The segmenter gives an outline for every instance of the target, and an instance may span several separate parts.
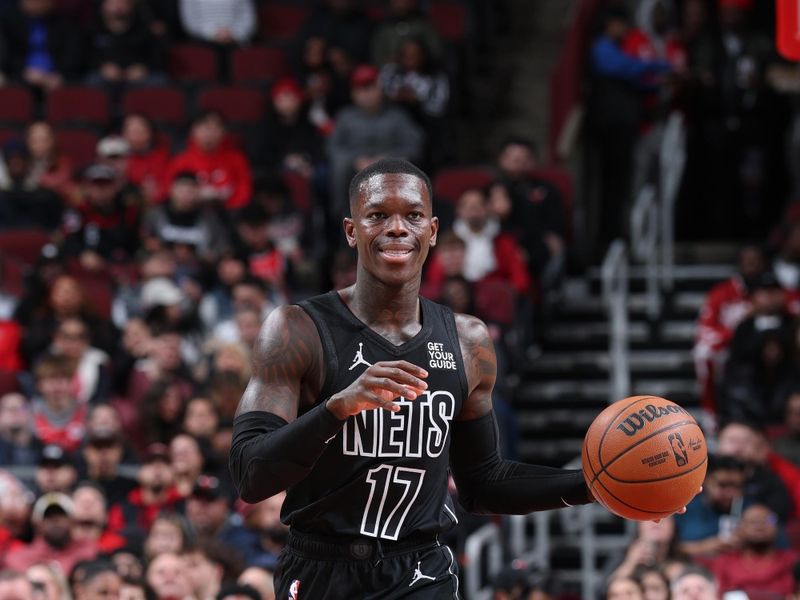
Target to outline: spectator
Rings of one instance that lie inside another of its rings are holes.
[[[88,79],[97,84],[143,84],[150,85],[164,82],[163,74],[164,50],[158,38],[152,34],[142,12],[138,9],[134,0],[102,0],[99,9],[99,18],[92,35],[91,44],[92,72]]]
[[[487,195],[482,190],[470,189],[462,193],[457,206],[457,217],[453,225],[453,232],[465,242],[464,276],[468,281],[475,282],[495,279],[510,283],[519,295],[524,295],[530,291],[530,279],[521,249],[511,235],[501,232],[499,220],[490,213]]]
[[[285,491],[251,506],[247,506],[243,511],[245,526],[248,530],[256,534],[249,539],[246,547],[240,544],[239,548],[245,553],[245,558],[248,564],[274,571],[279,553],[284,549],[288,539],[288,527],[281,522],[280,517],[282,506],[285,499]]]
[[[224,586],[216,597],[216,600],[260,600],[260,596],[257,590],[247,585],[231,584]]]
[[[30,544],[17,548],[6,557],[6,566],[13,569],[24,570],[33,565],[42,562],[56,562],[64,573],[69,573],[78,561],[94,559],[98,551],[96,544],[84,540],[80,542],[72,539],[71,530],[74,505],[69,496],[61,493],[47,493],[40,497],[34,505],[31,517],[36,532],[34,539]]]
[[[687,506],[686,513],[675,517],[680,544],[678,549],[690,556],[714,556],[720,552],[738,547],[739,542],[736,532],[736,525],[741,515],[744,499],[744,488],[746,476],[744,467],[736,458],[729,456],[710,457],[702,494],[697,495]]]
[[[331,166],[332,201],[331,212],[334,221],[338,222],[340,217],[350,213],[347,204],[347,183],[354,172],[362,169],[379,158],[389,155],[415,160],[420,159],[423,142],[423,133],[401,109],[387,105],[378,82],[378,70],[371,65],[361,65],[352,73],[351,82],[353,105],[342,110],[336,117],[335,129],[329,138],[327,148]]]
[[[85,470],[82,475],[96,484],[102,489],[109,506],[121,505],[126,499],[135,486],[135,481],[121,472],[120,467],[123,454],[123,442],[117,434],[109,430],[93,430],[88,436],[82,451],[82,455],[85,461]]]
[[[71,457],[66,454],[63,449],[55,445],[44,446],[34,477],[36,487],[39,493],[48,493],[55,492],[69,494],[77,480],[78,475],[75,467],[72,463]]]
[[[82,267],[89,271],[100,271],[110,264],[127,262],[136,250],[138,243],[136,236],[139,224],[139,199],[123,194],[118,188],[116,171],[105,164],[94,164],[85,171],[84,176],[86,183],[84,203],[77,208],[67,220],[67,237],[64,244],[64,250],[67,255],[78,258]]]
[[[171,185],[178,173],[189,171],[196,174],[200,182],[200,198],[205,201],[221,205],[230,211],[242,208],[250,198],[252,191],[250,167],[246,158],[233,144],[227,135],[226,125],[221,114],[215,111],[203,111],[193,121],[187,149],[172,160],[167,174],[167,184]]]
[[[109,515],[106,497],[102,488],[90,482],[83,482],[76,487],[72,494],[72,499],[74,506],[72,532],[73,539],[80,542],[84,540],[97,546],[100,552],[108,553],[125,546],[127,540],[109,526]]]
[[[643,565],[636,568],[633,573],[633,578],[640,583],[643,590],[643,596],[644,600],[670,600],[670,582],[662,568],[658,566],[645,566]]]
[[[42,449],[41,442],[33,435],[33,428],[31,408],[28,401],[21,393],[9,393],[0,397],[0,464],[20,467],[37,465]]]
[[[40,186],[31,181],[31,156],[25,144],[22,140],[12,138],[3,145],[2,158],[0,165],[0,230],[29,229],[43,229],[52,232],[60,223],[63,209],[61,201],[54,191]]]
[[[197,478],[192,490],[186,501],[186,515],[188,520],[200,541],[218,540],[234,548],[241,548],[241,544],[250,538],[247,531],[240,525],[235,522],[230,513],[229,498],[218,477],[206,474],[200,474]]]
[[[8,262],[1,252],[0,254],[0,327],[8,327],[10,331],[19,329],[19,323],[15,322],[13,318],[20,300],[20,294],[9,286],[8,271]],[[21,365],[16,350],[15,346],[8,355],[17,359],[11,358],[11,366],[5,362],[10,359],[0,360],[0,368],[8,370],[21,370]]]
[[[656,76],[670,70],[670,64],[663,60],[643,60],[630,56],[623,51],[622,44],[630,30],[628,13],[622,9],[612,8],[605,13],[603,30],[593,43],[590,50],[591,90],[587,107],[586,123],[588,139],[587,169],[589,179],[597,186],[597,198],[591,200],[593,214],[589,216],[590,222],[597,222],[599,249],[604,249],[606,244],[627,229],[625,225],[631,200],[633,153],[641,120],[642,91],[639,83],[644,76]]]
[[[437,64],[423,40],[415,38],[404,39],[392,61],[386,64],[380,69],[380,81],[387,98],[404,108],[420,127],[425,131],[427,138],[428,154],[433,165],[439,165],[453,157],[447,134],[447,123],[446,119],[450,96],[450,84],[448,76]]]
[[[114,362],[112,369],[114,380],[114,392],[118,394],[124,394],[131,377],[131,372],[135,364],[141,360],[145,360],[149,352],[152,341],[151,331],[143,319],[135,317],[127,321],[122,332],[120,347],[113,353],[112,358]]]
[[[777,438],[772,441],[772,448],[776,453],[796,466],[800,467],[800,388],[794,388],[790,393],[785,403],[785,415],[784,420],[785,432]],[[3,401],[0,398],[0,407]]]
[[[785,293],[772,273],[766,271],[753,285],[751,296],[753,312],[737,326],[730,344],[730,355],[726,364],[720,395],[719,417],[724,420],[736,419],[766,424],[778,423],[785,409],[781,404],[795,377],[793,360],[796,349],[793,318],[786,309]]]
[[[270,218],[265,208],[260,204],[250,203],[240,212],[233,241],[235,255],[247,263],[250,275],[279,287],[283,286],[286,269],[286,259],[276,247],[269,236]]]
[[[719,583],[720,592],[724,593],[728,591],[739,590],[748,593],[770,593],[784,597],[792,592],[794,585],[792,569],[797,560],[797,554],[794,550],[779,549],[776,545],[779,521],[778,516],[767,506],[760,504],[753,504],[743,511],[737,534],[742,546],[738,549],[718,555],[710,564],[710,568]]]
[[[255,154],[263,167],[278,170],[284,168],[294,170],[310,180],[314,175],[314,169],[322,161],[322,136],[320,130],[312,123],[303,90],[293,77],[284,77],[275,82],[270,91],[267,114],[259,138],[260,146]]]
[[[161,245],[171,248],[175,254],[188,255],[188,260],[204,266],[215,263],[217,258],[226,250],[228,242],[226,231],[211,207],[201,204],[199,183],[196,174],[190,171],[175,173],[171,186],[167,204],[152,208],[146,216],[143,225],[144,244],[155,250]]]
[[[636,537],[628,546],[621,561],[617,559],[618,565],[614,567],[607,579],[612,580],[619,577],[633,577],[636,570],[641,567],[654,567],[680,555],[677,549],[676,524],[674,517],[669,517],[657,523],[650,521],[639,521],[636,525]],[[613,565],[614,559],[609,560]]]
[[[167,446],[159,443],[149,445],[137,474],[138,486],[129,493],[125,509],[126,517],[125,521],[131,528],[139,528],[143,531],[151,531],[159,514],[168,514],[177,512],[183,508],[182,499],[174,484],[174,475]],[[161,536],[161,531],[156,533]]]
[[[146,443],[168,443],[181,429],[187,400],[190,396],[190,390],[169,378],[154,383],[149,389],[142,399],[141,412],[141,427]]]
[[[189,524],[181,514],[167,511],[155,518],[144,542],[143,551],[144,558],[150,563],[158,556],[167,553],[182,554],[194,545],[194,541]]]
[[[34,371],[36,388],[39,395],[33,399],[33,418],[35,434],[44,444],[56,444],[68,452],[76,451],[82,441],[85,429],[86,405],[79,402],[74,392],[72,384],[75,373],[75,364],[65,357],[45,356],[37,364]]]
[[[10,570],[4,570],[0,572],[0,600],[35,600],[33,588],[31,584],[23,573]]]
[[[800,471],[772,452],[764,430],[751,423],[736,421],[732,421],[725,424],[718,434],[717,453],[721,455],[733,456],[743,463],[746,470],[745,499],[747,503],[760,503],[769,506],[785,524],[791,516],[795,515],[800,507]]]
[[[218,431],[220,423],[220,417],[218,409],[210,398],[198,396],[191,399],[187,404],[183,422],[183,431],[198,439],[210,441]],[[0,411],[2,406],[2,399],[0,399]]]
[[[606,600],[644,600],[644,592],[640,583],[635,579],[628,577],[618,577],[613,579],[608,584],[606,594]]]
[[[170,456],[175,477],[175,484],[180,495],[184,498],[188,497],[194,489],[198,478],[203,471],[205,460],[198,441],[194,438],[185,434],[179,434],[172,439],[169,445]]]
[[[237,549],[220,542],[212,541],[201,542],[186,554],[187,567],[193,586],[195,598],[217,598],[223,586],[223,582],[232,580],[232,578],[242,570],[237,560],[238,556]]]
[[[53,0],[18,0],[17,6],[9,7],[0,20],[0,38],[5,40],[5,52],[0,58],[0,73],[9,79],[22,82],[45,91],[51,91],[79,75],[83,60],[79,35],[79,30],[55,13]]]
[[[122,127],[122,135],[130,149],[126,167],[126,178],[133,185],[139,187],[148,203],[152,204],[163,199],[166,173],[169,165],[169,149],[160,143],[155,126],[150,118],[140,113],[129,113],[124,117]]]
[[[437,244],[433,250],[432,257],[425,270],[423,282],[423,295],[437,301],[441,300],[445,281],[454,278],[463,277],[466,254],[466,244],[463,239],[450,230],[440,232],[437,236]]]
[[[123,448],[122,464],[126,464],[130,465],[138,462],[132,450],[127,443],[126,437],[122,427],[122,422],[119,413],[113,405],[109,404],[97,404],[90,407],[86,420],[87,439],[97,434],[114,436],[121,441]]]
[[[37,564],[28,568],[26,572],[26,576],[37,593],[44,597],[36,600],[72,600],[66,579],[57,566],[50,564]]]
[[[775,275],[782,287],[796,296],[800,293],[800,220],[791,225],[783,242],[781,245],[779,254],[775,259],[773,263],[773,267]]]
[[[301,31],[301,40],[306,40],[313,37],[318,37],[324,40],[328,48],[328,57],[331,62],[343,61],[354,62],[362,62],[368,59],[371,28],[371,22],[356,0],[322,0],[317,5]]]
[[[751,294],[765,269],[765,257],[762,249],[756,245],[746,245],[739,251],[737,272],[725,281],[714,286],[707,295],[700,313],[693,351],[696,371],[702,390],[701,403],[704,409],[713,415],[716,411],[716,398],[715,389],[720,380],[723,367],[728,354],[728,348],[736,328],[748,315],[752,309]]]
[[[166,552],[158,555],[149,563],[146,577],[148,585],[152,588],[158,600],[184,599],[192,596],[192,586],[188,574],[185,556],[173,553]]]
[[[75,183],[73,179],[73,163],[69,156],[58,148],[52,126],[45,121],[35,121],[28,126],[26,133],[26,143],[30,159],[30,163],[27,181],[27,186],[34,188],[39,187],[50,190],[58,194],[64,202],[72,203],[76,201],[76,194]]]
[[[251,566],[243,570],[237,581],[239,584],[249,586],[254,589],[259,593],[259,600],[275,600],[273,578],[271,572],[265,569]]]
[[[82,582],[79,596],[81,600],[106,600],[110,598],[120,598],[120,594],[122,586],[122,580],[115,570],[111,563],[102,561],[93,563],[87,566]]]
[[[199,40],[223,46],[227,46],[235,44],[240,45],[250,40],[256,30],[256,15],[254,2],[250,0],[234,0],[227,2],[220,2],[213,0],[180,0],[179,4],[182,26],[189,35]]]
[[[500,220],[503,230],[513,234],[526,251],[531,272],[541,280],[541,286],[547,289],[556,283],[563,270],[565,261],[565,249],[566,221],[564,211],[564,202],[558,190],[550,183],[534,175],[534,171],[539,165],[536,147],[532,141],[524,138],[510,138],[504,142],[497,160],[498,178],[489,191],[491,210]]]
[[[372,37],[372,46],[371,57],[373,64],[382,66],[394,59],[397,55],[403,42],[409,39],[420,40],[428,50],[431,59],[439,63],[444,57],[444,45],[433,23],[426,17],[420,8],[418,0],[390,0],[388,13],[378,26]]]
[[[713,575],[706,570],[699,567],[692,566],[687,568],[674,579],[672,585],[672,600],[720,600],[717,583]]]
[[[110,359],[106,352],[90,346],[90,334],[87,324],[77,317],[71,317],[61,321],[56,328],[51,349],[53,354],[62,356],[76,364],[75,378],[73,382],[75,392],[79,401],[83,403],[94,403],[106,401],[109,395],[111,382],[109,369]]]

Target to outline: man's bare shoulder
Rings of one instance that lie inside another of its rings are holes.
[[[486,324],[480,319],[474,316],[456,313],[455,320],[462,354],[466,371],[470,395],[459,417],[461,419],[467,419],[476,418],[491,410],[491,392],[496,378],[497,368],[495,351],[490,332]]]

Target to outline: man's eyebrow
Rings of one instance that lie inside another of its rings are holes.
[[[368,201],[364,204],[363,209],[366,210],[377,208],[383,208],[387,199],[380,198],[382,199],[372,200]],[[407,208],[415,210],[424,209],[426,204],[420,200],[409,200]]]

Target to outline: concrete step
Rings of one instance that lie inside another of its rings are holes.
[[[547,352],[529,366],[528,372],[544,375],[573,374],[577,371],[602,372],[607,373],[611,365],[611,361],[608,352],[604,350],[598,351],[558,352]],[[629,362],[632,372],[647,371],[664,371],[673,372],[693,369],[693,364],[691,352],[687,350],[634,350],[629,353]]]
[[[609,383],[607,379],[600,380],[577,381],[570,379],[559,379],[541,382],[524,383],[516,390],[515,399],[521,410],[529,405],[535,407],[550,403],[560,403],[564,406],[586,407],[588,405],[601,405],[609,400]],[[696,402],[699,389],[695,379],[648,378],[633,379],[631,395],[650,395],[661,396],[677,402],[679,398]]]

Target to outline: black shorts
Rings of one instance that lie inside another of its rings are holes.
[[[403,598],[418,600],[460,600],[457,563],[451,549],[439,543],[435,535],[392,543],[380,543],[370,538],[361,538],[347,542],[290,532],[288,544],[279,556],[274,576],[276,600],[315,600],[326,599],[393,600]]]

